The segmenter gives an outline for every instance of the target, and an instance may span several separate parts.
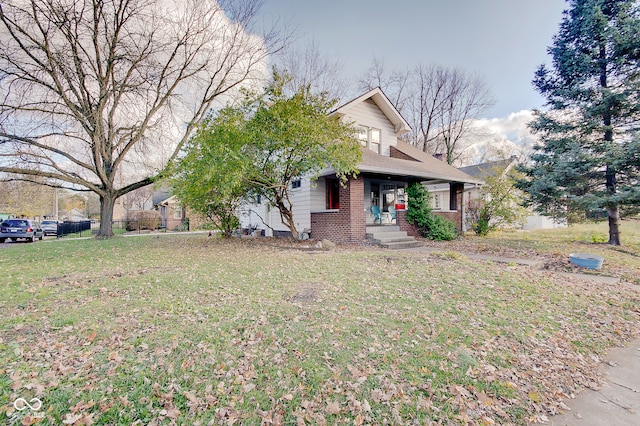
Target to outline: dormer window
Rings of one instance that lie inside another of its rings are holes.
[[[363,126],[360,126],[358,130],[358,139],[361,145],[368,148],[377,153],[380,154],[381,136],[381,131],[382,130]]]

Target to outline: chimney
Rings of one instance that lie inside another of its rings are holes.
[[[445,161],[445,154],[441,153],[435,153],[437,154],[433,154],[433,157],[441,161]]]

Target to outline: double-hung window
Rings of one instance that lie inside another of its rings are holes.
[[[377,153],[380,154],[381,136],[381,131],[382,130],[363,126],[358,127],[358,133],[357,137],[361,145],[368,148]]]
[[[182,219],[183,213],[182,206],[178,205],[174,205],[173,210],[173,215],[174,219]]]

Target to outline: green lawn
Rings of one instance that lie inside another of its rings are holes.
[[[92,239],[21,244],[0,249],[0,307],[0,413],[11,424],[254,424],[426,424],[430,423],[521,424],[560,410],[563,398],[597,382],[595,366],[606,349],[626,341],[640,331],[640,298],[636,284],[601,285],[564,278],[551,272],[471,260],[463,256],[441,256],[359,248],[340,248],[328,252],[302,249],[301,245],[280,246],[269,240],[219,240],[200,235],[162,235],[96,241]],[[13,401],[37,397],[43,402],[40,412],[14,410]],[[532,239],[519,233],[523,246],[544,240],[557,251],[554,233]],[[516,233],[505,240],[515,244]],[[494,244],[498,236],[481,243]]]

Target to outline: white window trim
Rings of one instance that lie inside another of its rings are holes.
[[[378,128],[361,125],[360,124],[359,129],[366,132],[367,140],[366,138],[366,147],[376,153],[381,154],[382,148],[382,130]],[[377,144],[377,149],[373,149],[372,144],[372,132],[377,132],[379,136]],[[365,142],[364,138],[360,138],[361,133],[359,133],[358,138],[361,145],[365,146],[361,143]]]
[[[434,206],[434,210],[442,210],[442,194],[440,193],[435,193],[434,195],[433,193]]]

